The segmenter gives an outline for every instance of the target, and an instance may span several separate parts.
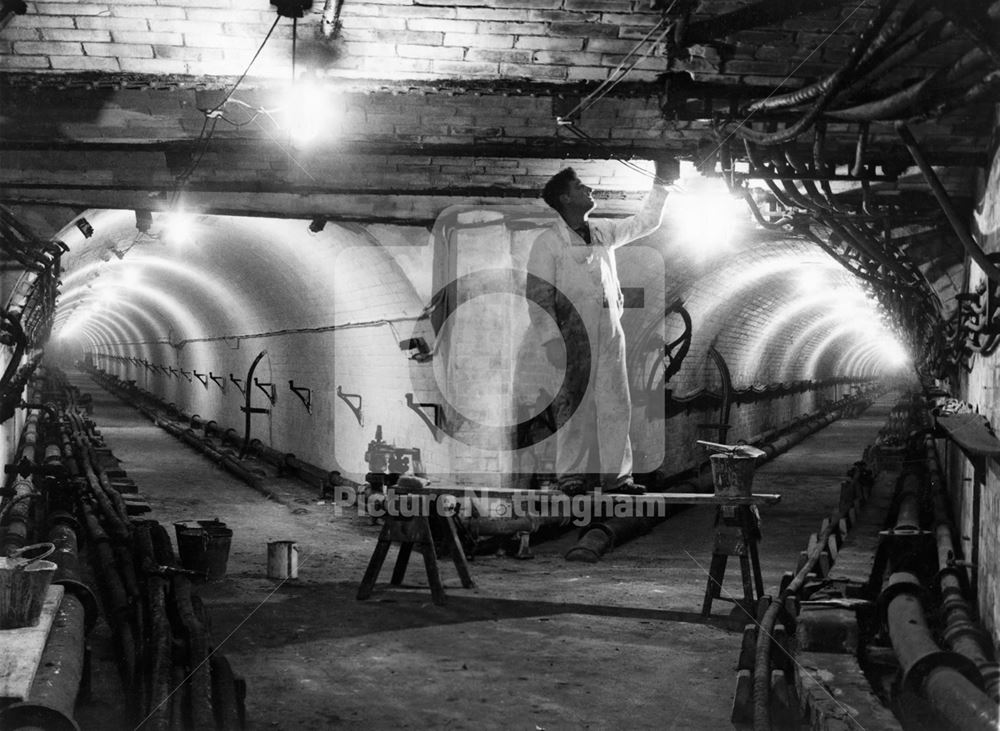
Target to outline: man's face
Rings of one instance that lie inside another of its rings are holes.
[[[582,183],[578,178],[574,177],[569,183],[566,191],[562,197],[565,212],[576,212],[582,214],[588,212],[594,208],[595,204],[591,194],[593,189]]]

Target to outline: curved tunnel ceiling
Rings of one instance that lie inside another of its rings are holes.
[[[320,301],[332,299],[338,321],[375,320],[391,312],[417,316],[425,303],[417,293],[422,288],[365,228],[333,225],[314,235],[305,220],[199,215],[188,243],[168,242],[169,217],[158,213],[148,234],[137,234],[133,211],[91,210],[83,214],[94,227],[94,236],[85,239],[74,224],[59,233],[70,248],[63,261],[62,285],[53,334],[71,341],[75,332],[95,344],[122,347],[134,353],[143,344],[186,342],[328,326]],[[874,343],[891,336],[879,327],[848,327],[859,315],[869,322],[880,322],[877,311],[848,273],[808,241],[783,239],[763,243],[754,237],[718,252],[694,256],[670,241],[678,226],[669,212],[660,233],[654,234],[668,253],[665,301],[681,297],[695,321],[694,358],[730,338],[750,339],[749,346],[733,349],[732,373],[742,381],[761,383],[824,378],[835,376],[872,377],[892,372],[898,365],[882,356]],[[844,311],[845,302],[854,302],[852,311]]]

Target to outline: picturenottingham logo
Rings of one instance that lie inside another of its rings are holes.
[[[408,490],[400,493],[389,487],[386,492],[359,492],[349,487],[337,486],[334,491],[334,512],[339,516],[352,512],[359,517],[382,518],[410,518],[435,515],[446,517],[456,516],[462,519],[523,520],[558,519],[578,527],[586,526],[597,520],[613,518],[666,518],[669,504],[667,495],[648,494],[637,496],[604,493],[598,489],[591,493],[570,496],[557,491],[526,491],[491,495],[488,488],[481,489],[479,495],[439,493],[432,490],[424,491]]]

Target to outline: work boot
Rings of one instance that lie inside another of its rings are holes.
[[[633,478],[629,478],[613,488],[606,490],[606,494],[637,495],[643,495],[646,491],[645,487],[634,482]]]
[[[558,479],[558,488],[566,495],[571,497],[587,493],[587,486],[584,480],[575,476],[569,476]]]

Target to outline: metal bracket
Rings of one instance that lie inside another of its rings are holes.
[[[147,372],[151,370],[152,368],[150,364],[146,359],[143,359],[138,362],[144,367],[144,368]]]
[[[191,373],[191,372],[180,369],[180,374],[184,376],[187,380],[188,382],[192,382]]]
[[[439,442],[443,439],[443,429],[445,422],[443,407],[437,403],[419,403],[414,401],[412,392],[405,395],[407,406],[416,413],[421,418],[431,431],[436,441]],[[429,409],[433,414],[433,420],[427,416],[425,409]]]
[[[176,377],[180,374],[179,373],[174,367],[171,366],[167,366],[169,371],[172,376]]]
[[[242,384],[243,384],[242,379],[238,379],[234,377],[234,374],[230,373],[229,378],[230,382],[234,383],[239,390],[241,394],[245,395],[245,390]]]
[[[253,380],[254,385],[264,393],[272,406],[276,403],[276,395],[274,383],[263,383],[258,381],[255,377]]]
[[[302,401],[306,408],[307,413],[311,414],[311,389],[307,388],[297,387],[294,384],[294,380],[289,380],[289,389]],[[306,395],[302,396],[304,392]]]
[[[216,383],[223,392],[225,391],[225,379],[219,376],[215,376],[213,372],[209,371],[208,375],[211,380]]]
[[[342,392],[342,387],[337,385],[336,395],[344,401],[354,414],[360,426],[364,426],[362,410],[363,397],[359,394],[350,394]],[[351,399],[357,399],[356,405],[349,400]]]
[[[193,375],[204,385],[207,390],[208,377],[207,374],[200,374],[196,371],[193,371]]]

